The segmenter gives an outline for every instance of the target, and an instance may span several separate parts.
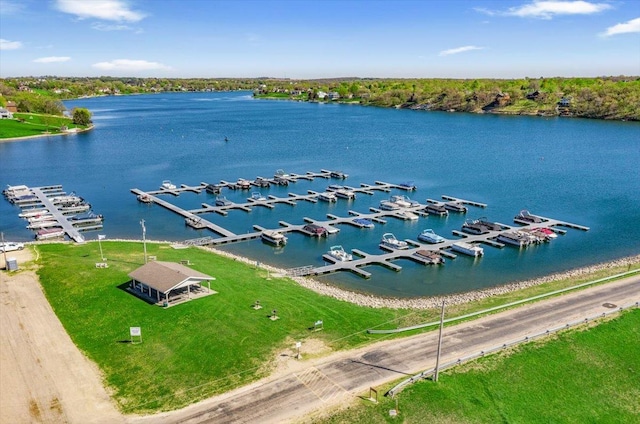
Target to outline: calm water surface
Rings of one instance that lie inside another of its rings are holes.
[[[413,180],[419,189],[409,196],[421,202],[445,194],[487,203],[487,209],[471,208],[466,218],[484,217],[511,225],[513,216],[523,208],[537,214],[592,227],[589,232],[571,230],[550,243],[524,249],[484,247],[485,256],[477,260],[461,256],[442,267],[425,267],[406,260],[397,261],[404,269],[397,273],[375,265],[366,269],[374,274],[368,281],[345,272],[318,278],[351,290],[403,297],[443,294],[497,285],[640,253],[640,123],[422,112],[367,107],[256,100],[243,93],[191,93],[85,99],[66,102],[66,107],[86,107],[92,111],[96,129],[90,133],[0,144],[0,184],[40,186],[58,183],[86,198],[105,219],[104,233],[109,238],[141,238],[140,219],[145,219],[149,239],[180,240],[213,234],[188,228],[180,217],[156,205],[141,205],[129,189],[155,190],[165,178],[179,185],[272,176],[278,168],[295,174],[324,169],[341,170],[349,174],[347,185],[372,184],[377,180],[396,183]],[[412,222],[393,220],[365,231],[346,225],[326,240],[315,240],[293,232],[285,249],[275,249],[257,240],[226,246],[227,250],[281,267],[323,265],[322,255],[335,243],[377,254],[380,235],[391,231],[399,238],[414,238],[427,227],[446,237],[461,226],[466,216],[453,214],[447,218],[429,217]],[[334,204],[301,202],[294,206],[278,204],[274,210],[256,208],[250,213],[232,210],[227,218],[209,213],[206,218],[237,233],[252,231],[253,223],[275,229],[281,220],[296,224],[306,217],[325,219],[327,212],[344,217],[349,209],[364,212],[390,195],[378,192],[375,196],[360,195],[353,201]],[[17,208],[2,199],[0,203],[0,228],[9,240],[33,240]],[[278,196],[324,190],[334,180],[318,179],[261,191]],[[213,203],[214,195],[188,193],[166,199],[185,208],[198,208],[204,202]],[[243,202],[250,193],[229,190],[224,194],[233,201]],[[97,239],[97,232],[89,232],[86,239]]]

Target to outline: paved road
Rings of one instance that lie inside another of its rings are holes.
[[[144,418],[132,419],[131,422],[177,423],[280,423],[292,420],[324,407],[351,400],[357,396],[362,396],[368,389],[434,367],[437,341],[437,331],[400,340],[386,341],[355,351],[339,353],[281,378],[268,380],[204,401],[181,410]],[[445,363],[538,332],[610,310],[602,304],[624,305],[640,300],[640,275],[626,279],[485,317],[474,321],[445,328],[441,362]]]

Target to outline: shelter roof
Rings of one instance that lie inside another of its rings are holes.
[[[144,284],[162,293],[166,293],[174,289],[201,282],[211,280],[215,280],[215,278],[177,263],[160,261],[151,261],[128,274],[131,278]]]

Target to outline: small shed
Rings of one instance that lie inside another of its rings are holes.
[[[170,306],[214,293],[211,289],[210,282],[215,278],[178,263],[159,261],[151,261],[128,274],[131,279],[129,286],[129,291],[146,300],[166,307]],[[205,288],[202,283],[208,284]]]

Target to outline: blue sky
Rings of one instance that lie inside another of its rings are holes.
[[[121,0],[0,0],[0,77],[56,75],[61,76],[234,77],[322,78],[327,77],[454,78],[506,78],[568,76],[640,75],[640,0],[506,0],[324,1]]]

